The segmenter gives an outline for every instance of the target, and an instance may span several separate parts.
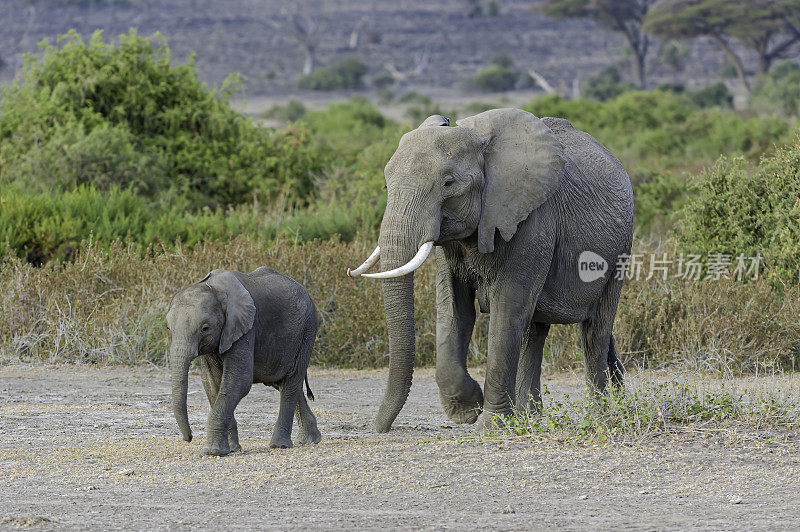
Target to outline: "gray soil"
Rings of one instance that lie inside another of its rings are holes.
[[[170,407],[168,374],[162,369],[11,365],[0,369],[0,527],[132,529],[199,528],[232,529],[360,528],[469,529],[800,529],[800,454],[794,446],[764,444],[763,440],[692,433],[655,438],[630,446],[572,445],[553,442],[491,440],[473,438],[469,428],[455,427],[443,416],[431,370],[417,371],[409,402],[388,434],[376,435],[370,425],[383,389],[385,373],[311,369],[311,383],[318,400],[312,404],[324,438],[320,445],[272,451],[267,444],[277,412],[277,392],[258,385],[237,409],[243,452],[220,458],[203,456],[205,417],[208,407],[198,375],[190,379],[189,409],[195,440],[189,444],[181,440]],[[580,380],[574,376],[557,376],[546,379],[553,394],[581,394]]]

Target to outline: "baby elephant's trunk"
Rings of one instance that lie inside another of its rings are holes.
[[[187,346],[176,345],[173,342],[173,346],[170,351],[170,359],[172,390],[173,412],[182,434],[184,440],[188,442],[192,440],[192,434],[188,420],[187,403],[188,379],[188,372],[191,362],[196,356],[196,349],[192,350]]]

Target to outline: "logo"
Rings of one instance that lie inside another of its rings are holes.
[[[589,283],[604,277],[608,269],[608,263],[599,255],[591,251],[583,251],[578,258],[578,273],[582,282]]]

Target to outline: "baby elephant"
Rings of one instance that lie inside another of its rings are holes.
[[[304,287],[292,279],[264,266],[249,273],[215,269],[199,282],[179,291],[172,300],[167,316],[167,324],[171,332],[170,363],[174,414],[185,441],[191,441],[192,435],[187,416],[187,390],[189,365],[194,358],[201,356],[202,381],[211,406],[207,423],[207,454],[221,456],[240,449],[234,410],[242,398],[247,395],[253,383],[263,383],[280,390],[280,409],[270,444],[274,448],[292,447],[291,435],[294,412],[298,418],[300,443],[317,443],[322,439],[315,418],[302,392],[304,380],[310,400],[314,398],[307,381],[307,370],[318,327],[318,319],[315,307]]]

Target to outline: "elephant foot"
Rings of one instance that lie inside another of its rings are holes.
[[[317,444],[321,441],[322,437],[320,431],[315,429],[316,430],[305,432],[301,431],[298,435],[298,443],[302,445],[311,444]]]
[[[504,428],[506,421],[506,414],[487,411],[483,411],[475,428],[475,432],[480,435],[483,435],[491,433],[496,433]]]
[[[444,410],[449,419],[455,423],[462,424],[472,424],[476,422],[482,410],[483,400],[483,395],[479,384],[471,379],[471,386],[466,392],[453,396],[446,395],[440,391],[440,399]]]
[[[219,446],[207,447],[205,450],[205,454],[211,456],[224,456],[231,453],[231,449],[226,445],[224,448]]]
[[[229,445],[230,449],[230,453],[233,453],[241,451],[242,449],[241,445],[237,442],[230,442]]]
[[[270,444],[270,448],[289,448],[293,447],[293,444],[290,435],[281,433],[283,434],[274,434],[271,440]]]

